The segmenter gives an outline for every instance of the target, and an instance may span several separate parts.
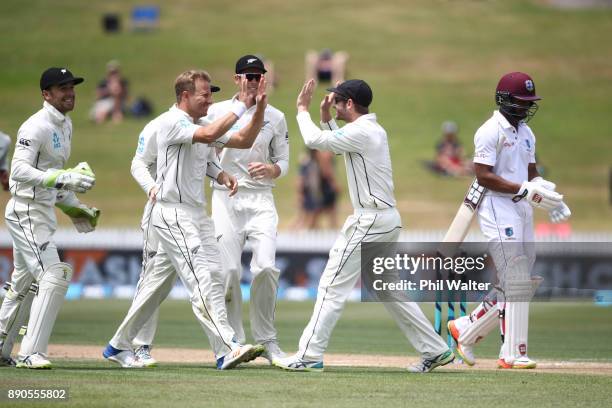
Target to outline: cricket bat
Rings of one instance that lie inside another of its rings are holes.
[[[472,182],[453,220],[442,241],[443,245],[441,245],[440,250],[441,254],[445,256],[450,256],[454,255],[454,251],[464,240],[468,232],[476,211],[484,196],[486,189],[478,184],[476,177]]]

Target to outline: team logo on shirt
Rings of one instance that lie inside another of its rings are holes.
[[[31,145],[31,141],[28,139],[20,138],[18,143],[23,146],[28,147]]]
[[[59,149],[61,148],[61,144],[59,135],[55,132],[54,131],[52,136],[53,148],[55,149]]]
[[[182,119],[178,122],[179,124],[182,128],[186,128],[190,126],[190,122],[185,119]]]
[[[143,153],[144,151],[144,135],[141,134],[139,137],[138,141],[137,150],[138,153]]]
[[[525,143],[527,148],[527,152],[528,150],[530,153],[531,149],[531,144],[529,140],[527,139],[525,139]]]
[[[525,81],[525,87],[527,91],[532,92],[534,89],[534,85],[532,80],[529,79]]]
[[[512,237],[514,234],[513,228],[512,227],[509,227],[505,228],[505,233],[507,237]]]

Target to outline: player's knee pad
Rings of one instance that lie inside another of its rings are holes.
[[[56,288],[64,290],[67,290],[72,277],[73,271],[72,267],[68,264],[63,262],[59,262],[49,266],[40,280],[39,285],[39,291],[50,288]]]

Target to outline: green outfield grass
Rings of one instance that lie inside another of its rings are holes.
[[[327,367],[325,373],[287,373],[271,367],[247,365],[231,372],[220,372],[214,369],[211,362],[194,362],[190,364],[163,364],[151,370],[122,370],[105,361],[83,361],[54,359],[55,368],[50,371],[0,369],[0,388],[21,387],[69,387],[70,406],[157,406],[272,407],[282,406],[387,407],[403,406],[434,407],[447,405],[471,407],[512,406],[604,406],[609,403],[611,377],[581,374],[466,370],[456,371],[436,371],[429,375],[411,375],[399,368]],[[587,303],[539,303],[533,305],[530,324],[530,356],[540,360],[568,360],[612,362],[612,347],[609,340],[612,336],[612,308],[600,308]],[[366,354],[415,355],[414,350],[408,345],[380,304],[349,303],[332,337],[329,352]],[[57,343],[104,346],[113,333],[129,306],[127,301],[103,301],[85,300],[66,302],[60,314],[51,341]],[[168,301],[162,305],[156,346],[161,347],[209,347],[186,301]],[[276,319],[282,346],[288,351],[295,350],[299,336],[312,310],[312,302],[280,302],[277,308]],[[479,347],[479,356],[489,358],[497,357],[498,335],[491,335]],[[425,312],[431,317],[432,305],[424,305]]]
[[[321,0],[296,3],[273,0],[241,2],[185,0],[161,5],[161,28],[152,34],[136,34],[125,31],[117,35],[102,35],[100,22],[103,12],[119,12],[126,28],[131,7],[141,0],[90,2],[71,0],[4,0],[0,9],[0,129],[14,137],[20,124],[41,105],[37,85],[40,73],[49,65],[66,65],[88,80],[78,87],[77,109],[72,113],[75,129],[71,165],[87,159],[98,175],[96,187],[83,199],[102,208],[101,226],[137,226],[145,197],[128,173],[138,133],[146,122],[129,120],[120,125],[93,126],[87,119],[97,81],[103,76],[106,61],[117,57],[130,81],[132,96],[147,95],[160,113],[172,103],[173,81],[178,73],[190,67],[205,67],[222,87],[219,99],[232,96],[231,74],[236,58],[248,52],[261,53],[273,60],[281,83],[269,101],[286,112],[290,131],[292,168],[289,176],[279,181],[276,194],[282,227],[287,227],[295,211],[295,182],[297,159],[303,147],[294,116],[294,100],[302,82],[304,51],[326,47],[349,51],[348,77],[362,77],[371,83],[375,95],[372,109],[389,132],[398,202],[406,228],[446,228],[469,181],[434,177],[420,163],[431,158],[442,120],[455,119],[468,152],[472,150],[472,134],[494,109],[493,92],[498,79],[505,72],[522,69],[531,73],[544,100],[532,126],[538,138],[538,157],[547,170],[545,175],[556,182],[573,211],[572,226],[581,229],[611,230],[612,213],[606,188],[612,148],[610,112],[612,108],[612,9],[558,10],[539,0],[445,1],[439,0],[330,2]],[[344,187],[342,213],[350,211]],[[317,92],[317,99],[323,95],[322,86]]]
[[[70,397],[68,406],[81,407],[169,407],[348,407],[396,407],[400,406],[423,407],[455,406],[460,407],[522,407],[526,406],[549,407],[602,407],[609,405],[610,377],[587,375],[548,374],[485,371],[439,372],[428,375],[409,375],[405,371],[394,369],[352,368],[339,367],[330,369],[324,373],[287,373],[272,367],[245,367],[233,371],[223,372],[196,365],[167,365],[150,370],[123,370],[91,362],[63,361],[60,367],[49,372],[35,372],[11,369],[10,376],[0,388],[19,387],[68,387]],[[3,400],[3,406],[24,407],[25,403],[6,404]],[[65,406],[65,403],[52,403],[48,406]],[[8,370],[0,369],[0,376]],[[35,403],[37,407],[45,404]]]
[[[612,362],[612,308],[597,307],[589,303],[533,303],[530,324],[530,355],[537,359],[572,360],[604,360]],[[328,352],[366,354],[415,355],[414,351],[380,303],[348,303],[331,341]],[[98,345],[102,348],[111,337],[130,306],[128,301],[84,300],[67,302],[61,312],[51,339],[52,343]],[[177,301],[167,301],[162,305],[156,345],[162,347],[208,348],[208,343],[187,302]],[[276,321],[282,348],[295,352],[298,340],[310,316],[313,306],[313,302],[279,302],[276,311]],[[499,350],[499,335],[493,334],[479,344],[478,353],[481,357],[496,358]],[[433,306],[425,303],[423,308],[433,322]],[[248,317],[248,304],[243,315]]]

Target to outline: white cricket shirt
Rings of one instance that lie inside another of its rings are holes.
[[[529,127],[523,122],[519,123],[518,129],[514,128],[500,112],[496,110],[493,114],[477,131],[474,136],[475,152],[473,162],[477,163],[492,166],[495,174],[509,181],[520,184],[528,179],[528,163],[535,163],[535,136]],[[492,195],[511,196],[513,195],[491,191],[487,192]],[[502,144],[498,150],[498,143]]]
[[[156,196],[157,201],[163,203],[184,204],[192,206],[205,208],[206,204],[203,179],[208,169],[208,158],[215,153],[210,150],[216,148],[211,144],[193,143],[193,136],[196,130],[208,121],[200,121],[195,125],[192,118],[185,112],[175,105],[156,119],[157,123],[156,139],[157,145],[157,177],[156,184],[160,186]],[[223,137],[216,140],[215,145],[223,145],[228,139]]]
[[[300,112],[297,116],[299,128],[306,145],[312,149],[325,150],[344,155],[350,198],[354,208],[383,209],[395,207],[396,203],[393,192],[394,188],[391,161],[386,131],[377,122],[376,115],[372,113],[360,116],[357,120],[339,128],[334,120],[321,124],[322,130],[313,123],[308,112]]]
[[[254,162],[270,163],[278,165],[280,169],[280,177],[287,174],[289,166],[289,149],[287,125],[284,113],[268,104],[264,113],[263,125],[252,147],[248,149],[225,148],[220,151],[220,164],[226,172],[235,176],[240,187],[252,189],[268,189],[274,187],[274,180],[270,178],[255,180],[249,175],[248,164]],[[232,99],[213,104],[209,109],[206,119],[213,121],[231,111],[231,107],[237,97]],[[226,134],[230,135],[238,131],[250,122],[256,109],[255,105],[248,109],[245,113]],[[214,181],[212,181],[213,188],[220,189],[228,189]]]
[[[69,117],[61,113],[50,104],[44,101],[43,108],[26,120],[19,129],[16,138],[15,151],[11,164],[10,189],[12,195],[16,197],[31,199],[40,204],[51,206],[55,205],[56,189],[43,188],[44,174],[47,169],[64,169],[70,155],[71,149],[72,123]]]

